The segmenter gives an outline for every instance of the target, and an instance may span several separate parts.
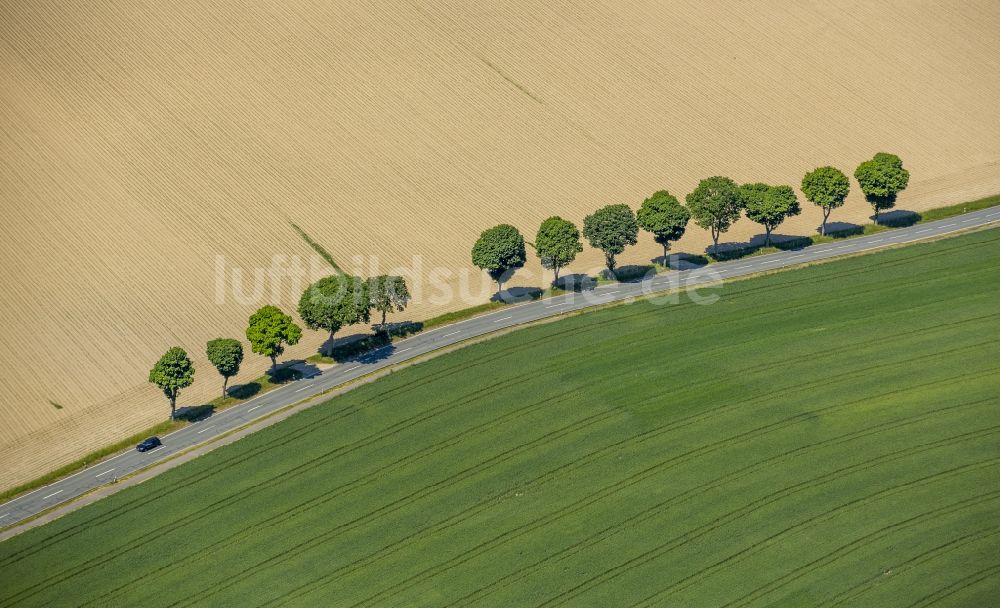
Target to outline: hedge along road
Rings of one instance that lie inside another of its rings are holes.
[[[6,528],[79,497],[114,480],[168,459],[195,446],[209,442],[290,405],[300,402],[377,371],[403,363],[436,350],[503,329],[595,306],[651,294],[693,288],[766,271],[855,254],[932,238],[1000,222],[1000,208],[989,208],[954,217],[804,248],[745,258],[682,271],[663,273],[641,282],[604,284],[594,289],[525,303],[423,332],[347,363],[333,367],[319,375],[288,384],[165,436],[161,447],[145,453],[128,450],[72,475],[17,497],[0,506],[0,526]],[[316,399],[315,405],[325,400]]]

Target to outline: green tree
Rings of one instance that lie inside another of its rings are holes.
[[[860,164],[854,172],[854,176],[858,181],[867,201],[871,204],[874,210],[874,221],[877,223],[881,211],[894,207],[898,193],[907,187],[909,178],[909,172],[903,168],[901,159],[895,155],[882,152],[875,154],[873,158]]]
[[[801,211],[795,192],[790,186],[772,186],[761,183],[754,183],[741,186],[740,191],[747,217],[753,222],[761,224],[765,230],[765,246],[771,246],[771,232],[788,217],[798,215]]]
[[[714,176],[702,180],[693,192],[687,195],[686,200],[688,208],[697,225],[704,229],[710,230],[713,241],[713,252],[718,252],[718,240],[721,234],[725,232],[739,219],[742,206],[742,199],[737,184],[730,178],[719,176]]]
[[[608,271],[613,273],[616,265],[616,256],[624,251],[625,246],[637,244],[638,226],[635,215],[626,204],[614,204],[603,207],[585,218],[583,232],[592,247],[602,250],[605,256]]]
[[[655,241],[663,247],[664,265],[666,261],[670,243],[679,239],[683,236],[691,216],[689,211],[672,195],[664,190],[655,192],[649,198],[645,199],[637,213],[637,222],[642,229],[653,234]]]
[[[252,352],[269,357],[272,362],[272,372],[276,371],[276,360],[284,351],[285,345],[294,345],[301,339],[302,331],[289,315],[284,314],[280,309],[272,305],[266,305],[250,316],[246,336],[251,345]]]
[[[206,353],[209,360],[224,379],[221,397],[226,398],[226,391],[229,378],[238,374],[244,355],[243,344],[237,339],[218,338],[207,342]]]
[[[507,224],[502,224],[481,232],[480,237],[474,245],[471,252],[472,261],[474,265],[486,271],[489,275],[498,285],[498,291],[502,291],[502,285],[505,279],[517,269],[522,267],[526,261],[526,254],[524,238],[515,227]]]
[[[832,210],[843,206],[851,185],[846,175],[834,167],[826,166],[817,168],[804,176],[801,184],[801,188],[807,199],[815,205],[821,207],[823,214],[820,234],[825,235],[826,225]]]
[[[313,330],[326,330],[331,338],[343,326],[369,322],[371,306],[368,282],[359,278],[344,274],[337,274],[322,278],[308,287],[299,299],[298,312],[307,327]]]
[[[579,231],[573,223],[558,216],[553,216],[543,221],[538,230],[535,241],[536,252],[543,266],[554,271],[555,280],[558,281],[560,269],[572,262],[583,249]]]
[[[180,389],[188,387],[192,384],[195,369],[192,362],[183,348],[177,347],[172,347],[159,359],[149,373],[148,381],[159,387],[170,402],[171,409],[170,418],[174,419],[176,410],[176,402]]]
[[[380,328],[385,328],[387,312],[402,312],[406,307],[411,297],[404,278],[400,276],[380,275],[369,280],[369,290],[371,306],[382,314]]]

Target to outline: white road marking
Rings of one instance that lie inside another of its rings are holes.
[[[261,405],[257,405],[247,410],[249,412],[251,412],[261,407],[262,407],[262,403]]]
[[[358,366],[354,366],[345,370],[345,373],[348,372],[355,370],[361,367],[360,365],[356,365]]]
[[[882,238],[878,238],[880,239],[874,239],[869,242],[873,243],[876,243],[881,242],[885,239]]]
[[[928,232],[930,232],[934,229],[933,228],[929,228],[927,229],[919,230],[914,233],[915,234],[920,234]]]
[[[44,500],[52,497],[62,492],[63,492],[63,490],[59,490],[42,498]]]
[[[493,323],[499,323],[508,320],[512,319],[512,316],[508,316],[498,319],[494,320]]]
[[[200,434],[205,432],[215,427],[211,426],[208,426],[208,427],[202,429],[196,432],[198,433],[195,434]]]
[[[399,353],[405,352],[413,349],[411,348],[413,347],[408,347],[406,348],[397,350],[396,352]]]
[[[312,385],[308,385],[293,391],[296,393],[301,392],[308,389],[312,387]]]
[[[100,477],[109,473],[115,470],[116,469],[112,468],[105,471],[96,475],[95,474],[95,478]]]
[[[944,225],[943,224],[942,228],[948,228],[957,225],[956,223],[952,223]]]
[[[164,446],[160,445],[144,453],[148,454],[154,452],[162,448]]]
[[[750,265],[743,265],[745,266],[741,266],[733,268],[733,270],[740,270],[744,269],[749,268],[752,266]]]
[[[452,332],[441,337],[447,337],[459,334],[460,332],[461,334],[461,330],[453,332]]]
[[[10,514],[2,514],[4,515],[0,515],[0,519],[2,519],[8,516]]]
[[[558,303],[545,306],[546,309],[552,308],[565,305],[569,303],[567,302],[560,302],[562,303]]]

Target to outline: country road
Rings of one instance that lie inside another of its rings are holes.
[[[945,219],[805,248],[717,263],[702,267],[656,275],[643,282],[602,284],[595,289],[528,302],[420,333],[354,361],[335,366],[316,376],[295,381],[162,437],[164,445],[146,453],[126,450],[84,470],[22,495],[0,505],[0,527],[5,528],[74,499],[94,489],[212,440],[287,406],[301,402],[350,381],[441,348],[506,328],[589,307],[680,288],[690,288],[765,271],[839,257],[936,237],[1000,221],[1000,206]]]

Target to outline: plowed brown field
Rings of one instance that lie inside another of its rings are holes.
[[[298,295],[293,278],[268,276],[274,258],[315,263],[312,251],[290,225],[297,224],[355,273],[401,266],[420,256],[423,293],[402,317],[416,319],[483,300],[467,252],[481,229],[499,222],[513,222],[531,239],[540,220],[555,213],[578,222],[593,209],[612,202],[638,203],[663,187],[682,197],[703,177],[720,173],[740,180],[798,184],[804,171],[829,163],[847,172],[880,149],[901,155],[913,178],[898,207],[916,211],[1000,192],[1000,55],[995,50],[1000,13],[998,2],[558,2],[200,2],[0,0],[0,255],[0,336],[0,487],[9,487],[167,416],[166,400],[144,380],[149,367],[167,347],[177,344],[196,354],[197,383],[182,395],[182,405],[197,404],[218,392],[218,377],[201,354],[207,338],[242,335],[248,314],[272,301],[292,311]],[[778,230],[782,235],[814,233],[820,213],[810,206]],[[446,299],[427,279],[435,270],[444,285],[460,290],[463,272],[474,278],[471,297]],[[250,285],[216,280],[219,266],[262,275],[259,298]],[[849,201],[832,221],[864,222],[868,211],[855,186]],[[647,234],[620,262],[646,262],[660,250]],[[710,239],[694,226],[674,250],[701,252]],[[324,339],[313,332],[286,357],[305,357]],[[590,271],[600,264],[600,253],[587,249],[571,270]],[[744,219],[723,240],[744,241],[759,231]],[[534,259],[514,284],[543,285]],[[268,361],[249,353],[243,379],[259,374]]]

